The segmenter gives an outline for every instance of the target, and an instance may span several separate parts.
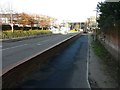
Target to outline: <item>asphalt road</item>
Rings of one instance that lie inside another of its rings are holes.
[[[23,40],[19,41],[3,42],[1,48],[0,46],[0,51],[2,51],[2,67],[3,69],[20,61],[28,58],[37,54],[37,53],[42,51],[52,46],[69,37],[72,37],[70,36],[77,34],[75,33],[69,33],[71,34],[63,35],[54,35],[42,37],[35,38]]]
[[[88,81],[88,74],[87,61],[88,43],[88,37],[87,35],[83,35],[73,43],[66,48],[66,49],[50,60],[50,62],[43,68],[34,73],[34,75],[31,75],[29,79],[21,85],[20,84],[20,88],[88,88],[88,90],[91,90],[89,89],[90,87]]]

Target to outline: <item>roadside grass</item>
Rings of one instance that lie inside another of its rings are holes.
[[[26,30],[28,31],[20,30],[14,30],[14,32],[10,31],[12,30],[8,30],[6,31],[1,31],[0,34],[0,39],[9,39],[13,38],[26,37],[40,35],[46,34],[50,34],[53,33],[49,30]]]
[[[108,76],[109,74],[111,78],[113,78],[116,82],[120,82],[119,81],[120,72],[118,71],[120,71],[119,66],[119,65],[118,61],[113,58],[112,56],[105,48],[100,42],[99,40],[95,40],[97,41],[92,41],[91,44],[92,48],[95,53],[102,61],[105,68],[104,67],[105,71],[105,73],[106,71]]]
[[[78,32],[78,31],[74,29],[69,31],[72,33],[77,32]]]

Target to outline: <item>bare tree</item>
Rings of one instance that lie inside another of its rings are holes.
[[[18,22],[18,23],[23,25],[23,29],[26,25],[33,25],[33,20],[31,16],[25,13],[21,13],[19,14],[18,15],[18,19],[19,17]]]

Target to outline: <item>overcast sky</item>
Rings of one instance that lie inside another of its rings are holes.
[[[78,21],[83,21],[87,19],[89,17],[94,15],[95,17],[95,12],[96,6],[98,2],[105,1],[103,0],[0,0],[0,8],[10,8],[10,4],[11,5],[13,10],[17,12],[22,12],[33,13],[46,15],[54,17],[60,20],[61,20],[65,19],[63,20]]]

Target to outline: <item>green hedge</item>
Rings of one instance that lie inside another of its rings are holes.
[[[0,39],[8,39],[21,37],[25,37],[38,35],[49,34],[53,33],[52,32],[48,30],[30,30],[26,31],[20,30],[14,30],[14,32],[13,32],[10,30],[6,31],[1,31],[0,34]]]

